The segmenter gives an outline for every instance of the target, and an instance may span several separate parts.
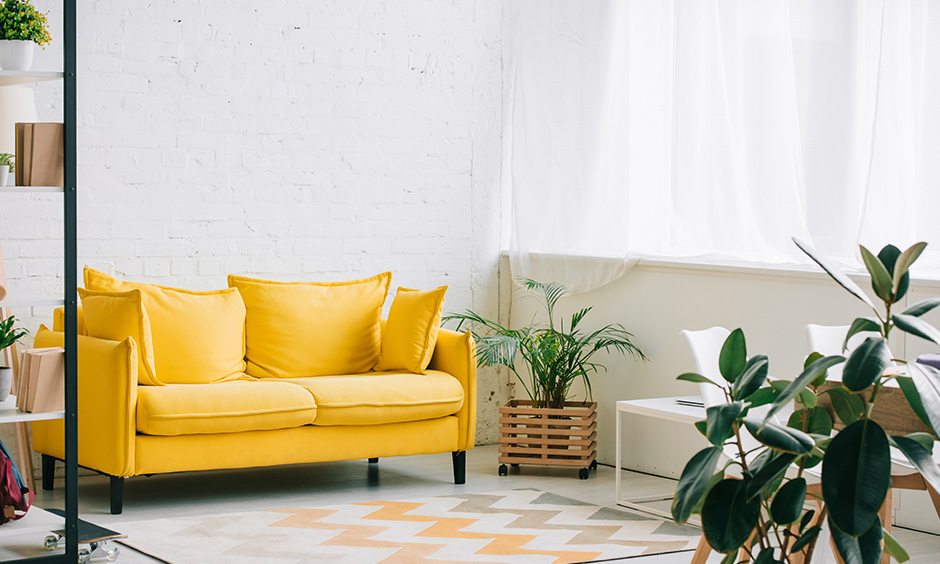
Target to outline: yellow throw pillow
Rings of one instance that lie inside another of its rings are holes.
[[[149,317],[153,343],[154,366],[162,382],[169,384],[196,384],[221,382],[241,378],[245,371],[245,306],[237,290],[233,288],[202,292],[184,290],[149,284],[123,281],[86,267],[84,271],[85,287],[92,290],[117,291],[138,289]]]
[[[124,292],[102,291],[92,291],[82,288],[77,288],[81,299],[86,332],[90,336],[115,341],[123,341],[130,336],[138,346],[138,382],[142,385],[163,386],[164,382],[159,379],[156,372],[150,320],[142,299],[141,291],[135,288]]]
[[[440,327],[441,313],[447,286],[442,286],[430,291],[420,291],[400,287],[391,306],[382,337],[381,355],[375,371],[404,370],[419,374],[425,374],[432,355]]]
[[[387,272],[367,278],[345,282],[322,283],[312,282],[275,282],[232,275],[228,277],[229,286],[237,288],[246,304],[247,374],[258,377],[299,377],[363,373],[372,369],[379,357],[381,340],[381,312],[389,288],[391,273]]]

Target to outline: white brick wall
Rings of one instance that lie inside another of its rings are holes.
[[[498,314],[499,192],[501,101],[501,2],[493,0],[326,1],[276,0],[262,3],[245,0],[138,2],[96,0],[78,3],[79,249],[79,262],[122,277],[196,289],[225,287],[225,274],[236,273],[279,279],[342,280],[393,270],[393,286],[428,288],[449,283],[446,310],[476,309],[494,315]],[[0,232],[11,288],[54,294],[61,292],[60,196],[4,196],[0,206]],[[494,442],[495,404],[503,399],[505,386],[493,372],[480,374],[480,442]],[[60,68],[61,34],[56,0],[35,0],[53,21],[54,44],[38,56],[35,68]],[[36,85],[37,105],[43,120],[61,120],[60,84]],[[15,312],[33,327],[51,320],[49,309]]]

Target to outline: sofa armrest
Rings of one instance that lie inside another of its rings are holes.
[[[439,333],[434,351],[428,369],[438,370],[449,373],[459,380],[465,392],[465,400],[460,410],[457,414],[459,421],[459,435],[458,450],[468,450],[474,447],[477,405],[477,383],[475,345],[470,332],[460,333],[442,328]]]
[[[79,335],[78,340],[78,418],[79,464],[114,476],[129,476],[135,473],[136,416],[137,392],[137,346],[131,337],[120,342]],[[33,443],[35,451],[64,459],[64,420],[33,422]],[[46,330],[43,326],[36,334],[35,347],[63,346],[64,333]]]

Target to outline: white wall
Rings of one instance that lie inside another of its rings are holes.
[[[649,363],[638,363],[616,356],[599,360],[609,371],[592,378],[593,396],[598,402],[598,456],[599,462],[614,465],[615,402],[619,400],[699,394],[697,385],[675,380],[680,373],[696,370],[690,353],[679,331],[705,329],[717,325],[732,329],[741,327],[746,334],[748,353],[769,355],[771,378],[792,379],[800,373],[808,348],[804,333],[805,324],[847,325],[856,317],[869,313],[867,306],[840,288],[823,274],[751,269],[719,269],[665,264],[638,266],[615,282],[591,292],[562,299],[557,312],[566,317],[584,307],[594,306],[584,327],[598,327],[608,323],[621,323],[635,335],[637,345],[649,356]],[[626,413],[623,420],[623,467],[666,477],[678,478],[684,466],[694,453],[708,445],[704,438],[690,426]],[[904,491],[900,496],[901,511],[897,523],[915,524],[917,528],[940,532],[940,522],[934,512],[905,513],[904,506],[923,505],[927,496]],[[892,351],[903,358],[911,358],[935,348],[919,339],[893,339]],[[515,290],[511,316],[514,326],[531,320],[535,300],[519,298],[519,290]],[[909,303],[940,294],[938,285],[915,284],[910,292]],[[931,312],[926,319],[940,326],[940,312]]]
[[[501,46],[502,3],[490,1],[319,1],[300,0],[211,2],[191,0],[146,3],[98,0],[78,4],[78,109],[79,263],[127,278],[195,289],[224,288],[228,272],[287,280],[344,280],[392,270],[392,285],[423,288],[449,284],[445,308],[498,315],[499,192],[502,91]],[[62,295],[61,196],[4,195],[0,208],[0,236],[11,291]],[[495,442],[495,408],[507,394],[494,371],[481,371],[478,442]],[[56,0],[42,0],[36,4],[51,15],[54,43],[36,59],[35,69],[61,68],[61,26]],[[61,84],[42,84],[35,88],[41,120],[61,120]],[[51,307],[13,311],[32,328],[51,321]]]

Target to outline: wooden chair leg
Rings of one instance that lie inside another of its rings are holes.
[[[926,489],[930,497],[932,503],[939,518],[940,516],[940,494],[933,487],[926,483]]]
[[[890,533],[892,529],[893,511],[893,489],[888,489],[884,502],[879,512],[879,516],[882,524],[883,530]],[[890,564],[891,557],[886,553],[884,553],[881,560],[881,564]]]
[[[706,539],[704,533],[700,539],[690,564],[705,564],[711,552],[711,548]]]

